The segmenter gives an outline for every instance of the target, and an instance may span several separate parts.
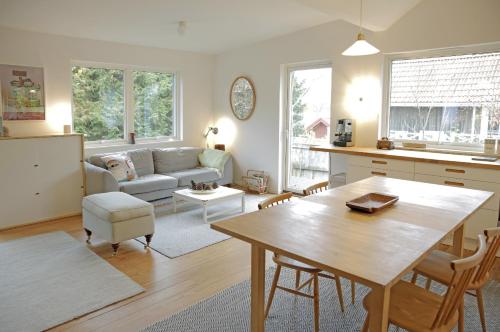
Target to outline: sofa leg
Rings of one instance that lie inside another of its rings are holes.
[[[118,248],[119,248],[119,243],[114,243],[113,245],[112,243],[113,252],[113,256],[116,256]]]
[[[150,243],[153,236],[153,234],[147,234],[149,235],[145,235],[146,242],[146,246],[145,244],[144,249],[146,249],[150,247]]]
[[[92,233],[92,231],[88,230],[90,229],[84,228],[85,232],[86,232],[87,238],[86,243],[90,244],[91,237]]]

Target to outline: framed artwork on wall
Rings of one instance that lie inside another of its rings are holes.
[[[3,120],[45,120],[45,96],[43,68],[35,67],[8,65],[0,64],[0,80],[1,102],[1,108],[3,115]]]
[[[232,111],[235,117],[241,120],[247,120],[252,114],[255,108],[256,99],[256,95],[254,85],[252,81],[248,77],[242,76],[238,76],[233,82],[231,86],[230,93],[230,103]]]

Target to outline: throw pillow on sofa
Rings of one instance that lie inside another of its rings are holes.
[[[136,174],[134,165],[131,159],[127,155],[119,154],[115,154],[117,155],[112,155],[101,157],[106,167],[112,174],[115,179],[119,182],[134,180],[137,176]]]
[[[221,177],[223,174],[225,164],[230,157],[229,153],[224,151],[211,149],[205,149],[198,157],[201,165],[205,167],[214,168],[216,169]]]

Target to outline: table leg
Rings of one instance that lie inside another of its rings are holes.
[[[244,213],[245,211],[245,194],[243,194],[241,198],[241,212]]]
[[[390,287],[374,287],[372,290],[372,300],[370,313],[369,320],[369,332],[379,332],[383,331],[386,332],[388,329],[389,303],[390,303]]]
[[[176,197],[177,196],[173,195],[173,209],[175,214],[177,211],[177,206]]]
[[[453,249],[453,254],[459,257],[463,257],[464,245],[464,225],[463,223],[461,227],[460,227],[454,232],[453,237],[453,246],[452,251]]]
[[[251,332],[263,332],[265,324],[264,312],[265,278],[265,250],[257,245],[252,244],[251,251]]]
[[[207,217],[207,205],[205,202],[203,205],[203,220],[206,224],[208,222]]]

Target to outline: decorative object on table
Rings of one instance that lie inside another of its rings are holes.
[[[484,141],[484,153],[487,154],[495,154],[496,146],[496,140],[492,138],[485,138]]]
[[[246,176],[242,176],[242,181],[247,190],[261,194],[267,193],[268,188],[269,176],[264,171],[254,170],[248,170]]]
[[[408,148],[426,149],[426,144],[424,143],[405,142],[404,142],[402,144],[403,147]]]
[[[45,120],[45,96],[43,68],[22,66],[6,65],[0,65],[0,80],[2,100],[3,120]]]
[[[365,36],[362,32],[362,22],[363,4],[363,0],[360,0],[360,14],[359,33],[357,34],[357,38],[355,42],[341,54],[347,56],[360,56],[376,54],[380,52],[377,48],[372,45],[365,40]]]
[[[115,154],[117,155],[112,155],[101,157],[106,167],[111,173],[115,179],[119,182],[125,181],[129,181],[133,180],[137,177],[134,165],[130,157],[124,154]]]
[[[63,133],[66,134],[70,134],[72,133],[72,129],[71,125],[64,125],[63,128]]]
[[[395,149],[395,146],[394,141],[388,139],[390,138],[386,137],[382,137],[381,139],[377,141],[377,149],[385,149],[390,150]]]
[[[136,144],[135,135],[134,131],[133,133],[132,131],[129,135],[129,144]]]
[[[351,209],[369,213],[373,213],[377,211],[391,206],[397,202],[400,197],[392,195],[377,193],[370,193],[346,202],[346,204]]]
[[[220,186],[216,183],[218,182],[208,183],[197,183],[192,180],[191,181],[191,190],[196,193],[212,193]]]
[[[214,147],[215,150],[225,151],[225,144],[215,144]]]
[[[352,137],[352,120],[350,119],[341,119],[337,121],[337,123],[335,135],[336,138],[333,143],[335,146],[344,147],[349,147],[353,146]]]
[[[212,133],[214,134],[212,135],[217,135],[218,133],[218,128],[216,127],[208,127],[208,129],[206,133],[205,132],[204,137],[206,140],[206,147],[209,148],[208,137],[209,134]]]
[[[242,76],[238,76],[233,82],[231,86],[230,93],[230,103],[232,111],[235,117],[241,120],[247,120],[252,114],[255,108],[256,100],[256,95],[254,86],[252,81],[248,77]]]

